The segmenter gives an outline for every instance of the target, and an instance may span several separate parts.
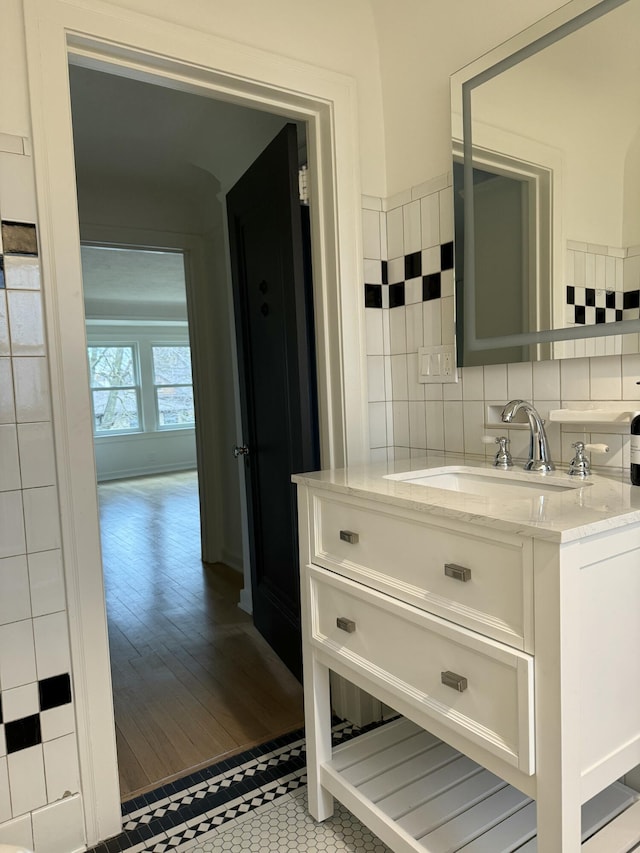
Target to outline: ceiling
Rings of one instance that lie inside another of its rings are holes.
[[[69,69],[76,171],[82,224],[84,199],[89,195],[97,199],[98,209],[103,212],[107,194],[118,193],[123,205],[140,194],[172,200],[176,206],[182,198],[195,210],[206,195],[209,204],[213,193],[229,190],[287,121],[285,117],[99,71],[73,65]],[[155,319],[186,317],[182,256],[176,253],[120,251],[84,246],[82,252],[86,313],[88,318],[127,316]],[[306,162],[306,124],[297,121],[299,162]],[[217,179],[207,183],[205,172]]]
[[[217,178],[223,191],[231,187],[287,121],[286,117],[148,83],[73,65],[69,68],[76,167],[79,183],[99,177],[178,187],[198,180],[198,169],[205,170]],[[297,123],[301,159],[305,157],[305,123]]]
[[[85,312],[88,319],[115,319],[120,318],[152,320],[186,320],[186,306],[184,261],[182,253],[112,248],[83,245],[81,249],[85,306]]]

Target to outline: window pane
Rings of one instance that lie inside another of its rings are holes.
[[[153,346],[153,356],[154,380],[157,385],[188,384],[192,383],[190,348],[186,346]]]
[[[160,387],[156,389],[158,405],[158,423],[160,427],[192,425],[195,421],[193,397],[193,390],[191,386],[185,387]]]
[[[92,387],[128,386],[135,385],[135,375],[133,347],[129,346],[107,346],[97,347],[93,346],[88,348],[90,371],[90,382]]]
[[[140,429],[136,390],[121,390],[93,391],[95,429],[96,433],[112,431],[135,430]]]

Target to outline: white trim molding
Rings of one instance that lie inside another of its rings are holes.
[[[68,61],[214,98],[219,98],[307,121],[308,129],[321,448],[324,468],[365,459],[368,433],[365,370],[361,219],[355,82],[350,77],[94,0],[24,0],[27,52],[42,269],[44,285],[63,543],[78,724],[80,765],[88,846],[119,832],[121,823],[105,604],[101,560],[88,380],[68,71]]]

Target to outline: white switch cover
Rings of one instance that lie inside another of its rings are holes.
[[[422,347],[418,348],[418,383],[456,383],[458,379],[455,357],[455,345],[447,345]]]

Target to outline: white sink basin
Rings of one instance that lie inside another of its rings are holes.
[[[512,499],[533,498],[539,496],[547,496],[573,490],[592,484],[583,480],[573,480],[565,473],[542,474],[517,470],[484,469],[467,466],[447,466],[439,468],[421,470],[385,475],[386,479],[457,492],[493,498]]]

